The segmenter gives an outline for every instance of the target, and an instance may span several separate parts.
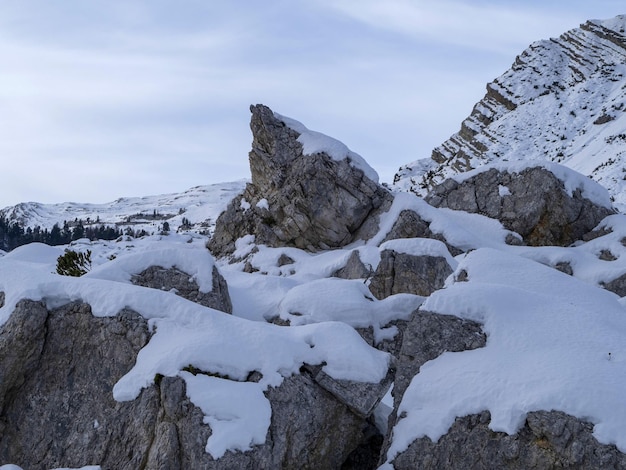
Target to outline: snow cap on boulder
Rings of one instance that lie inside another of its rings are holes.
[[[424,199],[433,206],[482,214],[500,221],[504,227],[520,234],[527,244],[535,246],[555,245],[566,246],[581,239],[606,217],[614,212],[608,192],[598,184],[586,177],[566,167],[552,163],[519,163],[488,165],[449,179],[434,188]]]

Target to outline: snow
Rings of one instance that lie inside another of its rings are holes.
[[[206,417],[204,421],[211,426],[212,434],[207,441],[206,450],[216,459],[220,459],[228,450],[237,451],[246,451],[251,449],[253,444],[263,444],[270,424],[271,416],[271,407],[263,393],[263,387],[255,383],[241,383],[214,377],[199,374],[195,376],[188,372],[180,372],[186,383],[187,393],[190,398],[202,411]]]
[[[480,215],[446,209],[437,209],[431,206],[422,199],[410,193],[396,193],[391,208],[385,213],[381,215],[379,233],[366,242],[368,246],[381,244],[392,228],[401,212],[407,210],[414,211],[425,221],[430,223],[430,230],[437,234],[442,234],[451,245],[463,250],[475,249],[481,247],[498,247],[504,245],[507,235],[511,234],[520,237],[512,232],[504,229],[499,221]]]
[[[351,150],[343,143],[333,138],[321,133],[310,130],[297,120],[274,113],[274,116],[285,123],[289,128],[300,134],[297,141],[303,145],[303,155],[313,155],[319,153],[325,153],[333,159],[339,161],[346,159],[354,167],[359,169],[371,180],[378,183],[379,177],[376,171],[359,155]]]
[[[445,434],[457,417],[489,410],[491,414],[490,429],[513,434],[522,426],[528,412],[538,410],[558,410],[594,423],[594,437],[602,443],[616,445],[622,452],[626,451],[626,412],[622,391],[626,385],[626,317],[624,309],[615,295],[527,259],[491,249],[478,249],[461,258],[458,269],[468,271],[468,281],[451,284],[430,296],[420,308],[436,313],[450,314],[480,322],[488,337],[486,347],[458,353],[447,352],[422,366],[404,395],[398,414],[407,413],[394,428],[394,440],[387,456],[389,462],[416,438],[426,436],[435,441]]]
[[[500,185],[498,187],[499,196],[502,197],[508,196],[511,195],[510,189],[506,186]]]
[[[133,400],[160,375],[183,378],[189,399],[201,409],[212,432],[205,449],[216,459],[228,451],[244,451],[264,442],[273,412],[264,393],[298,371],[303,364],[320,365],[332,378],[377,383],[387,374],[391,356],[367,345],[354,328],[371,328],[376,343],[396,336],[398,329],[390,322],[408,318],[416,308],[478,321],[487,335],[487,346],[476,350],[445,354],[425,364],[407,389],[397,414],[406,416],[395,426],[387,465],[416,438],[426,436],[435,440],[444,435],[457,417],[488,410],[491,414],[491,430],[515,433],[529,411],[556,409],[591,422],[597,439],[626,451],[626,412],[621,391],[626,387],[626,301],[600,286],[626,274],[626,216],[618,214],[606,218],[599,226],[608,234],[572,247],[535,247],[506,245],[506,237],[513,234],[496,221],[478,214],[434,208],[413,194],[399,193],[388,211],[380,216],[380,231],[369,241],[359,241],[341,249],[310,253],[293,247],[273,248],[256,244],[253,234],[238,239],[233,260],[214,260],[205,247],[208,237],[192,232],[105,241],[77,240],[68,246],[54,247],[34,243],[0,256],[0,291],[5,292],[5,304],[0,310],[0,326],[6,322],[20,299],[43,300],[50,309],[76,300],[89,303],[95,316],[113,316],[124,308],[133,309],[147,319],[154,336],[139,353],[134,367],[110,390],[117,401]],[[372,273],[379,265],[381,252],[388,249],[416,256],[441,256],[456,270],[444,287],[427,298],[402,293],[380,300],[373,297],[367,287],[368,279],[346,280],[331,277],[355,252]],[[232,316],[194,303],[168,292],[132,285],[131,277],[154,265],[182,270],[206,293],[211,290],[213,268],[217,267],[227,282],[233,306]],[[442,241],[416,238],[385,241],[401,211],[412,210],[453,246],[468,252],[454,257]],[[56,260],[67,249],[92,252],[92,270],[79,279],[56,275]],[[604,205],[610,202],[594,182],[550,162],[544,166],[558,175],[569,192],[580,188],[584,195]],[[375,423],[383,430],[392,404],[388,396],[375,411]],[[552,268],[558,263],[568,263],[574,272],[571,277]],[[527,168],[528,163],[501,164],[511,172]],[[267,323],[277,317],[290,322],[290,328]],[[453,282],[461,270],[467,271],[467,282]],[[246,381],[253,371],[261,378],[257,383]],[[242,272],[246,264],[259,272]],[[498,191],[504,198],[509,190],[503,186]],[[293,261],[279,266],[286,255]],[[256,205],[267,209],[266,199]],[[5,465],[0,470],[19,468]]]
[[[85,275],[86,279],[92,278],[122,282],[129,282],[132,276],[138,274],[152,266],[159,266],[166,269],[176,268],[190,275],[190,281],[196,281],[201,292],[210,292],[213,287],[212,273],[214,261],[208,250],[200,250],[197,245],[167,240],[163,240],[159,243],[151,244],[126,256],[121,257],[96,267]]]
[[[240,208],[244,210],[245,211],[249,210],[251,208],[251,204],[244,198],[242,198],[240,202]]]
[[[260,208],[261,209],[269,210],[269,204],[267,200],[268,199],[263,198],[257,202],[256,207]]]

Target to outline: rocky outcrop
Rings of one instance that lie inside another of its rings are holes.
[[[286,378],[280,386],[269,389],[266,393],[272,408],[271,422],[265,443],[245,452],[228,452],[216,461],[204,450],[212,429],[204,423],[203,413],[186,396],[185,382],[182,378],[155,376],[154,385],[143,390],[136,400],[116,403],[112,395],[113,386],[135,363],[137,353],[150,339],[147,322],[135,312],[124,310],[114,317],[97,318],[92,315],[89,305],[76,302],[50,311],[40,302],[23,300],[0,330],[0,462],[12,462],[26,469],[75,468],[96,464],[106,468],[124,469],[251,468],[269,469],[278,468],[339,468],[352,452],[370,437],[370,425],[365,418],[385,392],[387,385],[360,384],[352,391],[349,381],[334,381],[318,368],[303,368],[301,374]]]
[[[369,287],[374,296],[380,300],[394,294],[405,293],[427,296],[436,290],[442,288],[447,277],[452,274],[452,270],[445,258],[437,256],[417,256],[392,250],[383,250],[381,254],[381,260],[373,276]]]
[[[228,313],[232,313],[232,305],[226,281],[215,266],[213,266],[212,273],[212,289],[209,293],[200,291],[198,284],[190,275],[176,268],[165,269],[159,266],[153,266],[132,277],[133,284],[156,289],[168,291],[173,291],[178,295],[186,299],[208,307]]]
[[[432,190],[425,199],[430,205],[481,214],[499,220],[504,227],[520,234],[527,244],[535,246],[554,245],[567,246],[576,241],[595,228],[603,218],[614,212],[610,209],[597,204],[586,198],[580,189],[575,190],[571,195],[566,191],[564,183],[551,172],[542,167],[530,167],[517,172],[500,170],[493,168],[479,173],[460,182],[450,178]]]
[[[377,225],[375,214],[382,207],[390,203],[391,197],[387,190],[368,177],[359,165],[353,165],[349,154],[345,158],[335,159],[324,150],[305,155],[302,143],[298,140],[301,134],[287,125],[282,118],[276,115],[266,105],[251,106],[252,115],[251,126],[253,137],[252,149],[249,156],[252,179],[241,196],[235,198],[217,220],[215,232],[208,245],[215,256],[223,256],[234,252],[236,240],[246,235],[254,234],[256,243],[274,247],[291,246],[312,251],[343,246],[357,239],[366,239],[374,235]]]
[[[350,255],[345,265],[341,268],[335,271],[331,276],[346,279],[368,279],[372,274],[372,268],[370,265],[366,266],[360,259],[359,252],[355,250]]]
[[[8,321],[0,331],[0,428],[0,461],[14,463],[28,469],[66,467],[77,467],[97,463],[106,468],[139,468],[143,466],[153,438],[152,431],[156,425],[159,402],[156,388],[146,389],[136,401],[125,403],[115,402],[111,393],[114,383],[133,366],[138,352],[149,340],[148,323],[135,312],[125,311],[112,318],[95,318],[86,304],[70,304],[50,312],[40,303],[26,300],[20,302]]]
[[[602,445],[592,436],[593,425],[561,412],[555,411],[538,411],[529,413],[522,429],[514,435],[492,431],[487,427],[491,416],[486,412],[457,419],[448,433],[434,443],[429,438],[422,438],[413,442],[406,451],[396,457],[393,462],[395,470],[405,470],[418,468],[437,470],[466,468],[478,470],[507,469],[514,470],[570,468],[585,469],[626,468],[626,456],[618,451],[614,445]]]

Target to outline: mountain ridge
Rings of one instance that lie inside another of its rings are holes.
[[[607,20],[591,20],[557,38],[535,42],[518,56],[510,69],[487,85],[486,93],[463,122],[459,131],[433,150],[430,158],[417,160],[401,167],[394,177],[393,188],[400,190],[410,191],[423,196],[434,186],[451,176],[495,161],[512,160],[546,160],[560,163],[592,178],[606,186],[618,205],[626,204],[626,169],[620,160],[626,154],[626,134],[622,131],[626,126],[626,92],[622,83],[626,68],[626,14]]]

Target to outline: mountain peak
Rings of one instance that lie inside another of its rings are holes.
[[[622,131],[626,126],[626,92],[623,87],[623,78],[626,71],[626,14],[607,20],[592,20],[553,39],[538,41],[532,44],[516,58],[510,69],[487,85],[487,93],[474,107],[471,113],[461,124],[461,129],[433,151],[430,159],[418,160],[401,167],[394,179],[395,187],[424,195],[435,185],[455,174],[476,168],[491,162],[522,160],[545,160],[560,163],[595,179],[609,189],[617,204],[626,204],[626,182],[623,178],[624,168],[620,160],[626,149],[626,134]]]

